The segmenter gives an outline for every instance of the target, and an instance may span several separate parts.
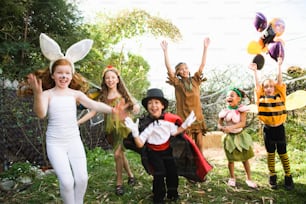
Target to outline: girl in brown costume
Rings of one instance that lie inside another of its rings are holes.
[[[203,152],[203,142],[202,140],[203,136],[206,132],[206,127],[200,99],[200,85],[204,80],[202,74],[206,61],[207,49],[210,43],[210,39],[205,37],[204,41],[204,45],[201,63],[199,67],[197,72],[191,77],[187,64],[182,62],[176,65],[175,70],[171,68],[168,55],[168,44],[165,40],[161,42],[161,46],[164,53],[164,57],[165,63],[168,73],[168,77],[169,81],[166,82],[175,87],[176,107],[177,115],[179,115],[184,121],[189,114],[193,110],[196,116],[196,121],[188,128],[187,132],[195,141],[199,149]]]

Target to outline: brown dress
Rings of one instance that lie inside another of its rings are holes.
[[[197,72],[189,79],[185,80],[185,85],[183,80],[175,76],[171,78],[168,72],[168,77],[169,81],[166,82],[173,86],[174,86],[175,90],[176,104],[176,114],[180,116],[184,121],[193,109],[196,116],[196,120],[191,126],[189,129],[190,133],[196,134],[197,133],[202,132],[203,136],[206,132],[206,130],[205,119],[202,111],[202,107],[200,99],[200,86],[203,80],[202,78],[202,74],[199,72]],[[189,91],[187,86],[190,84],[190,80],[191,80],[191,86],[192,84],[191,91],[190,89]]]

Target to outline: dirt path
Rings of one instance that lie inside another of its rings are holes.
[[[221,139],[223,133],[218,131],[214,132],[210,132],[205,136],[204,137],[204,155],[207,160],[213,164],[225,164],[226,158],[224,150],[222,146]],[[265,147],[254,141],[253,148],[255,156],[250,161],[265,157],[266,156],[266,152]]]

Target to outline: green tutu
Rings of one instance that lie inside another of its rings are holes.
[[[245,161],[253,157],[254,153],[252,147],[252,137],[245,131],[243,131],[237,134],[226,134],[223,138],[223,144],[226,156],[229,162],[240,161]]]
[[[119,120],[116,116],[107,114],[104,115],[105,123],[104,129],[106,136],[106,137],[113,148],[115,150],[117,149],[120,144],[121,146],[121,147],[124,151],[123,139],[126,138],[131,131],[125,126],[124,122]],[[108,101],[107,104],[113,107],[114,107],[120,102],[121,98],[120,96],[119,98],[113,99]]]

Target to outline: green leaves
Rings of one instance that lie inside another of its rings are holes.
[[[83,38],[84,33],[79,26],[82,22],[82,18],[79,14],[76,6],[68,3],[64,0],[28,0],[18,1],[15,0],[11,1],[2,1],[0,8],[0,23],[1,27],[0,40],[0,62],[4,77],[12,80],[16,79],[20,79],[29,73],[45,64],[40,51],[38,37],[41,32],[47,33],[51,36],[56,38],[63,48],[64,48],[73,43],[78,39]]]
[[[155,16],[152,16],[144,10],[133,9],[135,10],[122,10],[115,16],[108,16],[104,14],[99,14],[96,19],[96,23],[92,24],[88,24],[84,26],[90,36],[90,38],[94,40],[94,46],[92,50],[86,58],[86,62],[83,62],[81,70],[83,74],[93,82],[97,84],[101,84],[101,73],[107,65],[111,65],[120,70],[122,78],[131,94],[133,96],[139,100],[150,85],[147,76],[150,66],[146,60],[141,56],[134,53],[123,46],[121,50],[114,50],[114,47],[126,39],[135,39],[144,36],[150,35],[153,37],[158,37],[162,36],[167,37],[175,41],[181,39],[181,35],[179,29],[169,21]],[[139,46],[138,41],[135,40],[135,46]]]

